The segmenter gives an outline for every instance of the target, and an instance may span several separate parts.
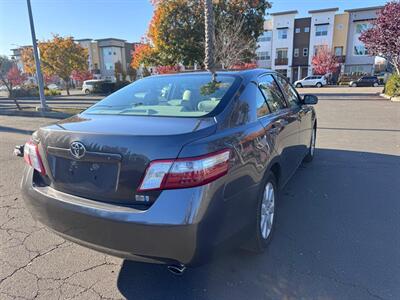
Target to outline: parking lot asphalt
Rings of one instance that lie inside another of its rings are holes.
[[[400,299],[400,104],[381,99],[375,92],[361,90],[341,92],[324,89],[300,89],[301,93],[320,93],[320,102],[316,107],[318,115],[317,153],[313,163],[301,166],[283,191],[277,214],[277,228],[273,241],[263,255],[250,254],[241,250],[234,250],[204,266],[187,270],[182,277],[173,276],[164,266],[141,264],[108,256],[65,241],[34,221],[26,210],[20,195],[19,185],[24,164],[23,160],[12,155],[13,146],[24,143],[35,128],[55,120],[24,117],[0,116],[0,299],[234,299]]]

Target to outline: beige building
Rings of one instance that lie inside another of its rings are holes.
[[[344,14],[339,14],[335,15],[334,24],[334,29],[332,49],[337,57],[338,57],[340,62],[343,63],[345,62],[345,56],[347,49],[346,50],[347,45],[347,41],[349,22],[349,14],[347,13],[342,13]]]

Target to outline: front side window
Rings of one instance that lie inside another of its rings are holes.
[[[288,35],[288,29],[278,29],[278,39],[287,39]]]
[[[301,104],[301,102],[297,93],[295,90],[286,79],[281,76],[276,76],[277,80],[280,84],[282,88],[283,93],[284,93],[289,104],[292,107],[300,106]]]
[[[275,80],[272,75],[265,75],[260,79],[260,83],[259,86],[268,104],[268,106],[271,112],[274,112],[278,110],[286,108],[286,104],[284,98],[284,97],[279,87],[279,86]]]
[[[194,74],[190,75],[175,75],[148,77],[137,81],[125,87],[110,95],[84,112],[88,114],[136,115],[185,117],[198,117],[206,115],[212,112],[219,104],[224,96],[231,88],[235,81],[240,80],[239,78],[229,75],[218,75],[215,83],[212,79],[210,74]]]
[[[324,25],[326,24],[322,25],[316,25],[316,36],[327,36],[328,34],[328,25]]]

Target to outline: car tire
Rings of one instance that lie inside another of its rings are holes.
[[[321,88],[323,86],[322,83],[318,82],[316,85],[317,88]]]
[[[316,128],[314,125],[312,132],[312,133],[310,141],[310,145],[308,149],[307,154],[304,158],[303,161],[307,163],[311,162],[314,158],[315,153],[316,135]]]
[[[88,89],[86,89],[85,92],[86,95],[89,95],[90,94],[90,90]]]
[[[379,85],[376,81],[373,85],[374,87],[378,87]]]
[[[357,85],[358,84],[354,83],[350,86],[353,87],[357,87]]]
[[[302,88],[303,87],[301,83],[297,83],[299,84],[296,84],[296,88]]]
[[[246,244],[245,249],[255,253],[261,253],[265,251],[272,238],[275,227],[276,219],[276,210],[279,194],[276,178],[272,172],[268,172],[265,177],[260,187],[260,190],[258,194],[256,212],[255,210],[256,218],[256,222],[253,226],[250,241]]]

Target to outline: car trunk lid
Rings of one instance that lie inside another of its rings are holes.
[[[79,196],[100,201],[130,204],[134,204],[136,200],[136,191],[150,161],[158,159],[170,159],[176,158],[184,145],[193,141],[210,135],[215,131],[216,125],[214,118],[183,118],[128,116],[96,115],[88,115],[82,114],[40,129],[37,135],[40,141],[40,146],[48,176],[47,180],[52,187],[60,191]],[[79,149],[81,144],[85,149]],[[71,149],[76,146],[77,150]]]

